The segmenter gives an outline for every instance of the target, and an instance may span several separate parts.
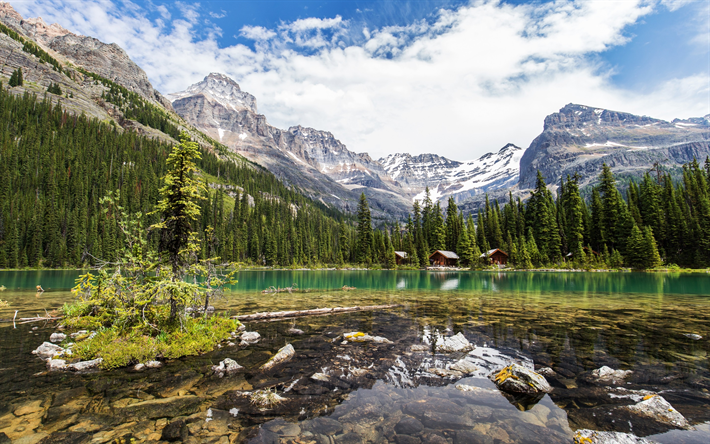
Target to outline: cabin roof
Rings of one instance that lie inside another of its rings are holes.
[[[400,257],[404,259],[406,259],[408,255],[407,256],[407,252],[401,251],[394,251],[395,255]]]
[[[495,253],[497,251],[498,251],[506,256],[508,256],[508,254],[501,250],[497,248],[493,249],[492,249],[480,255],[480,258],[489,257]]]
[[[430,255],[430,258],[434,256],[435,254],[439,253],[441,254],[445,257],[449,259],[459,259],[459,257],[455,252],[442,250],[436,250],[435,252]]]

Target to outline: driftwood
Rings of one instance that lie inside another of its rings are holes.
[[[393,304],[389,305],[364,306],[348,307],[323,308],[307,310],[272,312],[264,312],[247,315],[232,316],[232,319],[237,319],[241,321],[245,321],[274,320],[291,318],[309,316],[315,316],[326,315],[350,312],[364,311],[395,308],[401,306],[400,304]]]

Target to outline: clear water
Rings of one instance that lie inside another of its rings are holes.
[[[207,355],[168,362],[163,368],[140,372],[127,369],[88,374],[47,373],[43,362],[30,352],[50,336],[56,325],[27,324],[14,327],[11,321],[16,309],[23,318],[58,308],[73,297],[68,291],[78,271],[41,272],[0,272],[1,298],[12,305],[0,313],[0,431],[19,442],[35,442],[52,433],[57,442],[109,442],[118,438],[158,441],[166,421],[186,420],[171,427],[188,442],[512,442],[571,442],[574,431],[581,428],[627,432],[665,443],[710,443],[710,377],[708,355],[710,347],[710,276],[703,274],[595,273],[507,273],[347,271],[241,271],[238,285],[214,304],[221,310],[242,313],[356,305],[401,304],[395,309],[247,324],[247,329],[262,334],[260,343],[244,347],[226,345]],[[503,396],[483,374],[499,356],[554,369],[555,375],[547,378],[555,390],[538,401]],[[468,378],[441,378],[426,371],[430,367],[444,367],[466,355],[410,350],[429,331],[449,335],[462,332],[484,358],[479,372]],[[659,393],[692,423],[695,430],[675,430],[651,420],[625,415],[623,408],[648,392]],[[390,338],[392,345],[343,344],[334,338],[348,331],[361,331]],[[618,384],[600,384],[590,378],[590,371],[603,365],[635,372]],[[281,404],[263,411],[249,402],[248,392],[267,387],[285,398]],[[288,342],[296,349],[295,359],[266,373],[258,367]],[[211,373],[211,366],[228,357],[246,368],[235,376],[219,378]],[[261,294],[268,287],[286,287],[296,283],[299,293]],[[481,388],[467,393],[455,388],[462,384]],[[327,381],[312,380],[313,373],[326,373]],[[294,336],[287,331],[294,326],[306,334]],[[35,294],[35,285],[42,285],[46,293]],[[702,335],[702,340],[691,339],[688,334]],[[342,286],[358,288],[343,292]]]

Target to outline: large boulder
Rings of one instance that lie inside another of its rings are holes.
[[[541,375],[527,368],[517,364],[511,364],[495,374],[491,374],[491,378],[500,390],[507,392],[514,393],[533,394],[548,393],[553,390],[545,378]]]
[[[290,360],[295,356],[295,350],[291,344],[287,344],[287,345],[283,347],[271,358],[264,364],[260,368],[263,372]]]
[[[657,422],[668,426],[680,428],[685,428],[689,427],[687,420],[667,401],[661,395],[649,395],[635,405],[622,407],[637,415],[652,419]]]
[[[436,340],[435,347],[436,352],[467,352],[474,349],[476,347],[470,343],[461,332],[460,332],[455,335],[450,337],[439,336]]]

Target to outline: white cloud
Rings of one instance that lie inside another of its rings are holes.
[[[526,147],[541,130],[544,117],[571,102],[670,119],[710,113],[708,72],[669,81],[644,94],[614,88],[609,81],[610,70],[593,62],[595,55],[629,40],[625,30],[659,7],[645,0],[615,2],[559,0],[544,4],[512,5],[494,1],[478,0],[454,10],[441,10],[433,19],[378,29],[336,18],[306,18],[272,28],[244,26],[239,35],[255,42],[255,50],[240,44],[221,48],[215,40],[219,28],[197,35],[195,24],[201,10],[195,5],[177,4],[183,17],[164,25],[143,15],[97,0],[79,0],[58,5],[52,0],[13,5],[26,17],[39,15],[75,31],[120,44],[147,73],[157,88],[165,93],[182,90],[211,72],[223,72],[238,81],[243,89],[255,95],[270,123],[282,128],[300,124],[330,131],[351,149],[377,158],[393,152],[436,153],[458,160],[472,159],[510,142]]]
[[[240,31],[240,35],[245,38],[252,40],[259,41],[264,40],[268,40],[276,36],[276,33],[273,31],[260,26],[243,26]]]

